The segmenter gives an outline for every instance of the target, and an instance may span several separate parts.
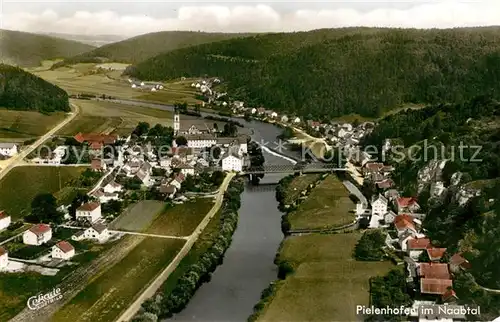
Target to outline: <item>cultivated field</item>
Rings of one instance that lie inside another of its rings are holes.
[[[57,322],[70,321],[68,322],[85,321],[97,322],[106,321],[114,321],[128,306],[141,291],[173,259],[185,242],[181,240],[158,238],[146,238],[128,254],[128,255],[115,265],[103,273],[89,284],[52,317],[51,321]]]
[[[149,200],[141,201],[135,204],[128,207],[119,217],[114,220],[110,226],[111,229],[120,230],[140,232],[144,230],[149,227],[151,223],[155,218],[165,207],[165,203],[159,201]]]
[[[199,198],[171,208],[166,209],[165,212],[156,217],[152,224],[146,231],[148,233],[173,236],[188,236],[192,234],[195,229],[213,206],[213,199]]]
[[[349,193],[340,180],[334,175],[329,175],[326,179],[321,182],[299,206],[298,209],[288,215],[288,218],[291,225],[291,229],[310,229],[333,228],[342,226],[350,223],[354,221],[354,216],[351,212],[356,206],[349,197]]]
[[[389,262],[357,262],[352,257],[353,249],[361,234],[352,233],[350,234],[319,235],[294,236],[286,239],[280,252],[280,259],[289,261],[296,269],[294,273],[281,282],[276,293],[271,301],[261,314],[258,321],[355,321],[361,319],[355,315],[356,305],[369,305],[369,280],[371,276],[383,275],[389,271],[393,265]]]
[[[19,111],[0,109],[0,142],[5,141],[11,142],[14,141],[22,141],[31,138],[35,138],[47,132],[65,118],[65,113],[60,112],[47,115],[32,111]]]
[[[191,105],[203,103],[195,97],[197,93],[196,89],[191,87],[191,83],[196,80],[188,80],[190,79],[182,81],[172,81],[164,83],[164,89],[160,91],[156,92],[152,92],[146,93],[137,97],[138,99],[154,101],[165,103],[186,102]]]
[[[300,176],[295,176],[290,184],[286,194],[284,204],[290,204],[298,198],[301,192],[307,188],[311,184],[317,181],[321,176],[321,174],[305,174]]]
[[[67,186],[71,180],[79,177],[80,173],[87,169],[84,167],[44,167],[27,166],[25,167],[17,167],[11,170],[0,182],[0,209],[3,209],[12,216],[13,221],[29,213],[31,200],[38,194],[46,192],[51,193],[55,193]]]
[[[62,129],[58,134],[72,136],[79,132],[86,133],[84,132],[106,133],[116,133],[120,135],[126,135],[130,134],[139,122],[146,122],[153,126],[156,124],[161,124],[165,126],[172,126],[172,113],[168,111],[154,109],[145,107],[124,105],[107,101],[78,100],[74,102],[80,106],[80,114],[70,123]]]
[[[132,98],[163,102],[171,104],[184,101],[190,104],[202,103],[195,98],[196,90],[190,87],[193,80],[162,82],[164,89],[157,92],[152,92],[148,89],[131,88],[128,78],[122,75],[125,65],[116,63],[98,64],[87,63],[70,66],[62,67],[55,70],[50,70],[51,62],[45,62],[45,67],[41,68],[34,68],[30,70],[38,76],[65,89],[70,94],[77,94],[82,93],[102,95],[102,94],[131,99]],[[112,67],[118,69],[114,71],[96,73],[97,67]]]

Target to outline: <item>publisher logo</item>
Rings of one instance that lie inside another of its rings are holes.
[[[53,290],[49,292],[44,294],[40,294],[36,296],[33,296],[28,299],[27,304],[28,308],[32,310],[36,310],[40,309],[61,299],[63,298],[62,293],[60,288],[54,288]]]

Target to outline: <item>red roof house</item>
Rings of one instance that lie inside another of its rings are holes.
[[[416,211],[420,209],[420,206],[419,206],[416,198],[412,197],[401,197],[396,200],[396,204],[398,209],[398,213],[406,211],[412,212]]]
[[[87,203],[86,203],[77,208],[77,211],[92,211],[96,209],[100,206],[100,203],[96,202],[89,202]]]
[[[469,269],[471,266],[468,260],[464,258],[461,254],[462,253],[456,253],[451,257],[449,262],[450,266],[450,270],[454,272],[458,272],[461,269]]]
[[[411,250],[424,250],[431,246],[431,242],[430,239],[426,238],[416,238],[408,241],[408,249]]]
[[[452,302],[458,299],[458,298],[455,291],[452,289],[448,289],[442,296],[442,301],[443,303],[447,303]]]
[[[416,231],[415,229],[415,225],[413,222],[413,217],[407,214],[403,214],[396,216],[394,220],[394,224],[399,233],[409,229],[410,230]]]
[[[6,254],[8,254],[8,252],[4,247],[0,246],[0,256],[2,256]]]
[[[419,263],[419,274],[422,278],[439,279],[448,279],[450,278],[450,274],[448,268],[448,264],[442,263]]]
[[[2,210],[1,212],[0,210],[0,220],[6,218],[10,217],[6,212]]]
[[[43,224],[38,224],[33,226],[28,230],[30,231],[36,235],[38,235],[36,236],[42,235],[50,231],[51,231],[51,227],[49,225]]]
[[[453,285],[453,284],[452,280],[448,279],[421,278],[420,283],[420,289],[422,294],[429,294],[442,295],[446,293]]]
[[[63,252],[66,253],[68,253],[75,249],[74,248],[69,242],[65,241],[61,241],[55,245]]]
[[[428,248],[427,249],[427,253],[431,261],[439,261],[444,255],[446,251],[446,248],[438,248],[430,247]]]

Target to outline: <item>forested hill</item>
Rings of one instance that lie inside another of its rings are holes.
[[[406,110],[383,118],[362,144],[380,147],[386,138],[390,138],[393,146],[398,151],[407,154],[412,151],[412,159],[388,152],[385,161],[394,165],[396,169],[392,176],[405,196],[418,196],[419,203],[427,214],[423,223],[423,227],[435,246],[447,248],[447,258],[459,251],[471,264],[471,268],[465,273],[455,274],[453,286],[461,302],[469,304],[475,303],[480,306],[486,320],[492,320],[500,315],[500,295],[492,295],[477,285],[500,290],[500,186],[500,102],[489,97],[482,96],[457,104],[438,104],[418,110]],[[432,183],[442,181],[446,189],[439,195],[433,194]],[[448,160],[440,171],[438,166],[444,160]]]
[[[95,47],[78,42],[49,36],[9,30],[0,30],[0,63],[4,63],[12,65],[17,65],[25,67],[29,67],[38,66],[43,60],[58,59],[62,59],[83,53],[93,49]]]
[[[57,111],[70,111],[69,105],[68,94],[60,88],[38,77],[19,68],[4,64],[0,64],[0,108],[4,108],[20,110],[34,110],[46,113]]]
[[[184,76],[218,76],[227,82],[228,90],[234,97],[252,104],[312,117],[321,118],[357,113],[367,116],[378,116],[383,112],[405,103],[459,102],[480,94],[500,95],[500,29],[494,27],[442,30],[386,29],[355,28],[320,30],[310,32],[271,34],[230,40],[181,49],[160,55],[129,68],[127,73],[138,78],[152,80],[172,79]]]
[[[248,36],[250,34],[228,33],[213,33],[182,31],[166,31],[162,32],[149,33],[106,45],[85,53],[71,57],[53,66],[53,68],[57,68],[69,64],[89,62],[104,62],[109,61],[127,63],[137,63],[157,55],[161,53],[186,47],[225,40],[240,37]]]

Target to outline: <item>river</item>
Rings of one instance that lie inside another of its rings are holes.
[[[226,253],[223,262],[212,275],[211,281],[202,285],[184,310],[170,319],[176,321],[229,321],[233,322],[244,321],[252,314],[254,305],[259,301],[261,293],[271,282],[277,279],[277,268],[274,264],[274,257],[283,238],[281,230],[281,218],[282,214],[278,209],[278,204],[275,198],[275,184],[285,175],[277,174],[268,174],[261,181],[262,186],[256,187],[248,185],[242,194],[241,205],[239,216],[238,227],[233,236],[233,241]],[[274,149],[277,136],[281,133],[281,129],[273,125],[257,121],[248,122],[238,117],[237,121],[244,124],[245,128],[253,129],[252,140],[264,144],[268,141],[267,147]],[[264,156],[267,164],[289,164],[290,161],[264,150]],[[155,108],[173,110],[172,106],[120,100],[119,103],[147,106]],[[282,149],[281,153],[295,158],[299,157],[298,153]],[[202,112],[202,116],[211,115]]]

